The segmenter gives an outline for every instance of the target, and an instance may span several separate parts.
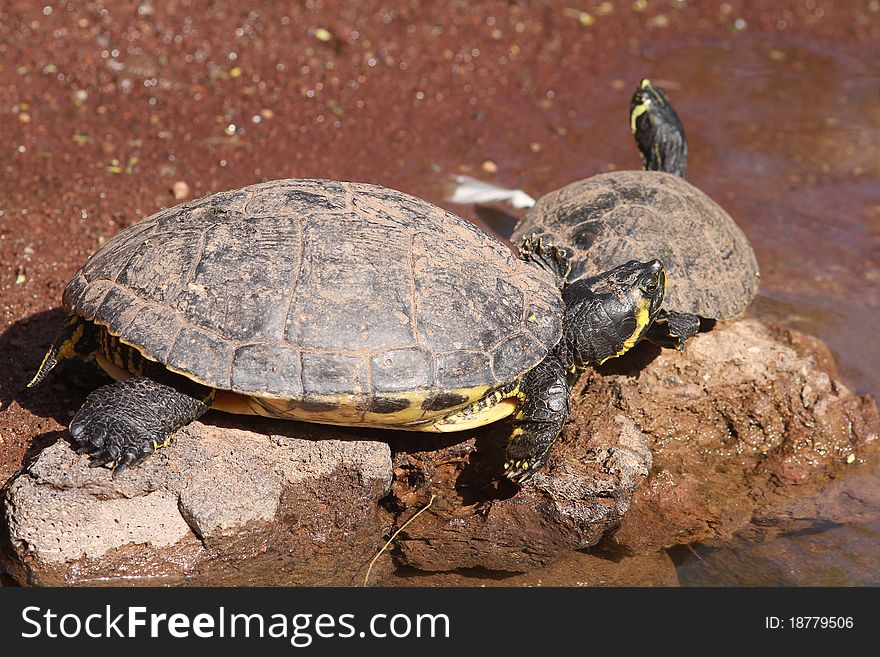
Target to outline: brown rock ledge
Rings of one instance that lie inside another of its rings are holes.
[[[378,502],[388,491],[392,479],[389,447],[382,442],[298,439],[194,423],[176,437],[172,445],[115,480],[107,468],[88,469],[88,461],[62,440],[43,451],[31,467],[11,481],[5,490],[3,539],[6,567],[19,583],[38,585],[348,585],[361,577],[384,530],[379,518]]]

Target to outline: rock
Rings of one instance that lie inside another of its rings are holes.
[[[855,396],[816,364],[834,367],[828,348],[815,338],[752,320],[719,322],[713,330],[692,338],[684,354],[642,343],[629,354],[583,376],[573,392],[573,422],[567,426],[546,467],[518,492],[505,482],[489,484],[491,471],[499,471],[509,425],[502,423],[457,446],[432,446],[423,442],[423,451],[413,452],[411,443],[395,442],[395,478],[391,499],[397,527],[434,498],[430,507],[397,536],[393,554],[398,563],[431,572],[475,568],[500,571],[526,571],[542,568],[565,552],[588,547],[616,528],[602,543],[607,550],[644,555],[675,544],[728,538],[755,519],[815,508],[807,502],[790,508],[789,501],[810,495],[876,453],[880,424],[876,406],[870,398]]]
[[[583,432],[569,426],[545,466],[518,490],[511,482],[492,480],[490,472],[500,473],[505,439],[511,428],[505,422],[490,428],[479,438],[433,452],[399,452],[395,459],[395,481],[392,488],[392,503],[411,517],[415,508],[423,507],[434,494],[432,506],[396,537],[395,561],[424,571],[445,571],[463,568],[479,568],[501,571],[527,571],[542,567],[565,553],[594,545],[610,529],[617,525],[627,510],[633,494],[651,470],[651,455],[644,436],[629,419],[620,414],[607,414],[593,420]]]
[[[880,519],[880,464],[872,468],[856,468],[855,472],[832,480],[817,492],[790,498],[783,497],[773,504],[769,504],[754,519],[754,525],[747,528],[751,541],[763,541],[781,535],[807,532],[818,526],[842,525],[850,523],[871,523]],[[745,532],[739,532],[737,536],[743,536]]]
[[[815,493],[779,500],[777,504],[760,510],[750,524],[735,533],[732,540],[710,540],[698,548],[699,559],[685,560],[679,570],[683,585],[782,586],[875,586],[880,580],[880,565],[874,557],[880,526],[880,464],[834,479]]]
[[[190,195],[190,186],[184,181],[180,180],[175,182],[172,186],[171,190],[172,194],[176,200],[183,200],[187,199]]]
[[[802,534],[781,535],[771,542],[742,544],[735,540],[718,547],[698,547],[697,552],[698,558],[688,560],[678,569],[682,586],[841,587],[867,586],[876,587],[880,579],[880,564],[875,556],[880,523],[875,522],[866,526],[859,523],[828,526],[819,531]]]
[[[632,360],[621,360],[585,377],[579,417],[589,417],[612,409],[628,416],[648,436],[655,466],[648,483],[635,494],[630,511],[613,538],[628,552],[644,553],[675,544],[727,538],[793,498],[809,496],[836,478],[871,460],[877,452],[880,424],[876,404],[868,397],[856,396],[816,364],[834,364],[826,347],[815,338],[749,319],[724,323],[690,341],[685,355],[667,351],[658,354],[640,346],[641,356],[657,355],[640,371]]]
[[[88,457],[78,455],[63,441],[43,450],[35,462],[8,484],[4,500],[4,560],[8,571],[21,584],[48,585],[145,584],[158,585],[345,585],[354,583],[381,545],[384,527],[378,513],[378,501],[388,492],[391,481],[390,451],[386,443],[348,440],[314,440],[262,434],[195,423],[177,435],[172,445],[114,480],[109,470],[88,468]],[[373,571],[387,570],[387,562]],[[313,428],[320,436],[324,427]]]

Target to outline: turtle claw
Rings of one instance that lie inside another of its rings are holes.
[[[698,316],[692,314],[661,310],[659,316],[645,334],[645,338],[650,342],[661,348],[673,348],[681,352],[685,352],[687,340],[697,334],[700,329],[700,320]]]
[[[572,268],[569,254],[566,250],[544,242],[543,238],[535,233],[522,239],[518,248],[521,259],[553,274],[559,287],[563,287],[568,283]]]
[[[155,445],[151,443],[145,446],[141,449],[140,453],[136,454],[128,465],[132,467],[136,467],[145,461],[155,450]],[[169,442],[171,441],[166,441],[163,446]]]
[[[127,469],[131,464],[132,466],[140,454],[132,448],[128,448],[121,456],[120,458],[116,459],[115,466],[113,470],[112,476],[114,479]]]
[[[698,333],[700,329],[700,321],[698,316],[692,314],[671,311],[666,313],[666,321],[670,335],[677,340],[676,348],[683,353],[685,349],[686,341]]]
[[[505,477],[519,485],[530,479],[537,469],[543,464],[543,460],[533,459],[524,460],[509,460],[504,463]]]
[[[104,446],[97,447],[92,444],[84,444],[75,451],[80,454],[89,454],[92,458],[89,467],[94,468],[108,466],[112,468],[114,478],[130,467],[139,464],[154,452],[153,441],[149,438],[143,438],[129,434],[111,434]]]

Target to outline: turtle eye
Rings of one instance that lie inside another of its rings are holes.
[[[642,288],[644,292],[650,295],[656,293],[660,285],[660,277],[656,277],[649,280]]]

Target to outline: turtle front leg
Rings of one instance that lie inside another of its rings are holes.
[[[70,424],[70,434],[79,447],[78,452],[92,454],[91,468],[108,465],[114,468],[114,477],[130,466],[138,465],[157,449],[168,444],[174,432],[198,418],[208,410],[215,391],[185,379],[184,391],[146,377],[133,377],[101,387],[91,393]]]
[[[653,344],[662,348],[674,348],[683,352],[685,348],[686,341],[698,333],[700,328],[700,320],[698,316],[692,314],[661,310],[657,318],[645,334],[645,338]]]
[[[562,364],[556,357],[551,355],[524,376],[518,394],[521,400],[513,419],[514,428],[506,448],[505,475],[519,484],[530,477],[546,460],[550,449],[557,439],[570,412],[569,387],[565,370]]]

